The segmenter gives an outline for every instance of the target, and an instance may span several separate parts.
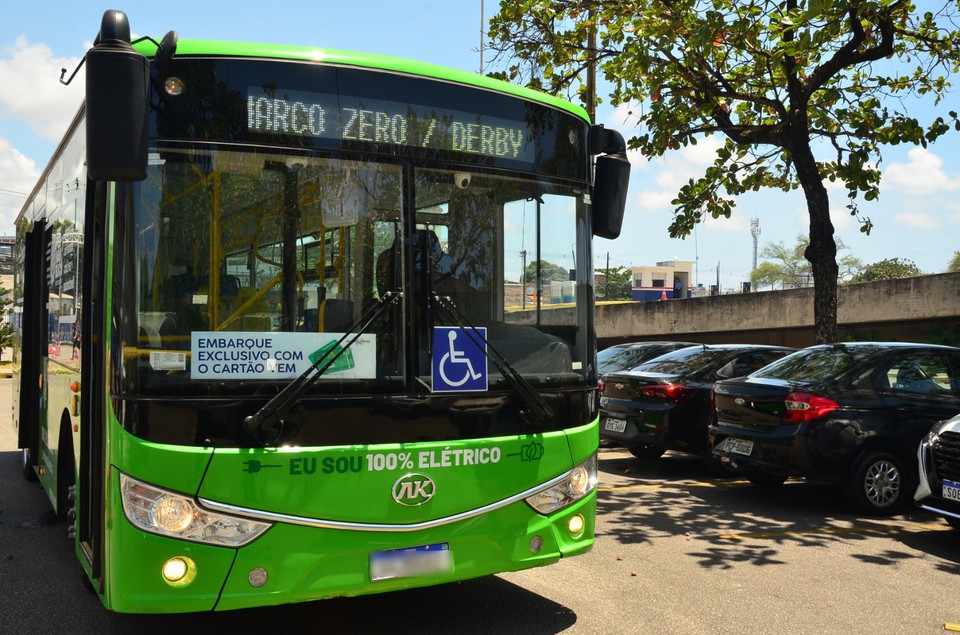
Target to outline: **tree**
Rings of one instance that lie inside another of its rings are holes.
[[[551,281],[565,281],[569,280],[569,270],[553,263],[542,260],[528,263],[524,271],[524,279],[527,284],[532,284],[537,278],[537,267],[539,261],[540,273],[540,281],[542,285],[547,284]]]
[[[595,293],[597,297],[606,300],[632,300],[632,273],[629,269],[619,266],[614,268],[603,268],[597,269],[596,273],[600,276],[604,276],[604,284],[595,288]]]
[[[802,189],[809,214],[809,243],[805,251],[815,283],[814,306],[816,338],[819,343],[836,340],[837,276],[836,244],[825,180],[846,185],[850,211],[868,234],[873,222],[860,214],[856,200],[874,201],[879,195],[881,146],[908,143],[926,145],[960,124],[955,111],[922,125],[909,110],[910,100],[918,96],[939,103],[950,85],[944,75],[958,71],[960,60],[960,31],[952,30],[960,9],[954,0],[922,14],[907,0],[690,0],[642,3],[625,0],[521,0],[502,3],[489,28],[493,47],[511,62],[504,76],[558,93],[591,93],[584,78],[596,66],[611,85],[611,103],[628,106],[639,127],[628,145],[653,158],[712,134],[723,135],[726,140],[703,175],[684,184],[674,201],[674,217],[668,231],[672,237],[686,237],[706,215],[729,217],[737,195],[763,188]]]
[[[955,251],[951,260],[947,268],[947,272],[960,272],[960,250]]]
[[[812,270],[810,262],[805,259],[805,253],[810,239],[799,234],[793,247],[788,249],[782,242],[768,244],[760,253],[761,258],[765,258],[751,274],[751,283],[756,290],[766,285],[773,289],[778,283],[781,288],[793,288],[810,286],[812,278]],[[838,259],[838,282],[847,281],[859,273],[863,266],[859,259],[851,255],[844,255]],[[838,238],[837,245],[838,251],[847,248]]]
[[[12,303],[10,290],[0,286],[0,361],[2,361],[3,353],[4,349],[11,346],[13,342],[13,329],[11,323],[9,322],[10,310]]]
[[[852,283],[870,282],[874,281],[898,279],[922,275],[921,271],[911,260],[896,258],[890,258],[866,266],[856,275],[851,280]]]

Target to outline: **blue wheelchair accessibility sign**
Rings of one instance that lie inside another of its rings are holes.
[[[476,332],[458,327],[439,327],[433,327],[432,372],[432,392],[473,391],[488,391],[486,343],[486,328],[477,328]]]

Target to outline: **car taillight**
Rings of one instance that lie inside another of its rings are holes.
[[[808,393],[798,392],[792,392],[786,396],[784,402],[786,407],[783,417],[783,421],[797,423],[817,419],[840,407],[838,403],[828,398]]]
[[[678,403],[692,397],[695,393],[697,389],[686,386],[670,384],[655,385],[638,387],[637,392],[640,396],[669,400]]]

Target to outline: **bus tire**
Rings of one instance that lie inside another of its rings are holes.
[[[23,477],[30,482],[35,482],[39,480],[35,469],[35,462],[33,458],[31,448],[22,448],[22,464],[21,468]]]
[[[61,428],[60,440],[58,449],[57,468],[57,503],[56,508],[57,518],[62,521],[68,520],[71,510],[75,507],[71,491],[75,484],[75,470],[72,437],[69,427]]]

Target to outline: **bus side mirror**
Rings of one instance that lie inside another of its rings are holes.
[[[147,165],[149,61],[131,46],[129,24],[124,12],[111,10],[104,13],[100,32],[92,48],[86,53],[86,128],[88,177],[94,180],[137,181],[146,179]]]
[[[626,155],[626,145],[621,135],[617,132],[599,125],[591,127],[590,134],[591,153],[601,155],[596,158],[592,202],[592,217],[593,235],[614,240],[620,235],[626,202],[630,173],[630,165]]]

